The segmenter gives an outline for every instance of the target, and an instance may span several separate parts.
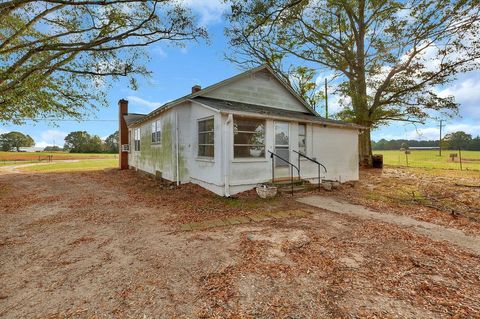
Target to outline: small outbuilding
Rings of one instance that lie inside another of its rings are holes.
[[[359,125],[321,118],[305,101],[268,66],[261,66],[203,89],[199,86],[194,86],[190,94],[168,103],[147,114],[128,114],[128,102],[120,99],[120,165],[121,169],[132,168],[150,173],[176,183],[195,183],[221,196],[228,196],[254,188],[258,184],[281,179],[289,179],[292,175],[318,184],[322,179],[343,182],[359,179],[358,144]]]

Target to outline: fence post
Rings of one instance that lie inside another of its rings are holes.
[[[459,156],[460,168],[461,172],[463,170],[462,165],[462,158],[461,153],[461,149],[459,146]]]

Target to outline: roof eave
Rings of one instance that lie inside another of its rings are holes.
[[[289,91],[292,95],[304,105],[306,109],[314,115],[318,116],[319,115],[298,93],[269,66],[265,64],[246,71],[229,78],[216,83],[203,89],[199,91],[182,97],[176,100],[167,103],[163,105],[149,113],[142,119],[131,124],[132,125],[136,125],[141,123],[173,107],[186,101],[202,95],[212,91],[227,84],[239,79],[250,75],[259,71],[266,69]]]
[[[292,117],[281,116],[275,115],[269,115],[252,112],[248,112],[233,110],[220,110],[220,113],[228,115],[229,114],[242,116],[249,117],[267,119],[275,119],[279,120],[292,121]],[[326,126],[344,128],[358,130],[365,129],[365,128],[356,124],[350,123],[336,123],[328,121],[318,120],[311,120],[307,119],[295,118],[296,121],[304,123],[308,123],[321,125]]]
[[[189,100],[207,93],[231,82],[261,70],[267,68],[272,71],[267,65],[263,65],[246,71],[229,78],[216,83],[203,89],[199,91],[182,97],[173,101],[167,103],[154,110],[146,115],[146,117],[142,119],[131,124],[132,125],[139,124],[177,105]],[[274,73],[274,72],[272,73],[278,78]]]

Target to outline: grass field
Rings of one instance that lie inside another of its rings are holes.
[[[373,151],[374,154],[382,154],[383,156],[385,165],[396,166],[422,167],[427,168],[456,169],[460,170],[460,162],[458,156],[458,151],[450,150],[442,150],[442,156],[439,156],[438,150],[411,150],[410,154],[406,155],[404,151],[394,150],[390,150],[388,151]],[[462,168],[465,170],[480,170],[480,151],[461,151],[462,161]],[[457,154],[457,156],[453,162],[449,155],[453,153]],[[407,158],[408,156],[408,165],[407,162]]]
[[[6,166],[26,164],[35,163],[45,163],[49,161],[49,155],[52,161],[81,160],[84,165],[86,160],[98,160],[103,159],[112,161],[116,162],[118,158],[118,154],[96,154],[78,153],[56,152],[0,152],[0,166]],[[99,163],[95,164],[87,164],[87,166],[100,164]]]
[[[57,162],[41,164],[20,168],[21,171],[32,172],[56,172],[79,171],[100,170],[110,168],[118,167],[118,160],[114,158],[108,159],[90,159],[68,162]]]
[[[51,155],[53,160],[64,160],[87,159],[109,159],[118,158],[118,154],[107,154],[103,153],[95,154],[91,153],[87,154],[83,153],[52,152],[0,152],[0,162],[9,161],[33,161],[46,160]]]

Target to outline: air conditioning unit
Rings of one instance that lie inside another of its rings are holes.
[[[124,152],[129,152],[130,150],[129,144],[122,144],[121,147],[121,151]]]

